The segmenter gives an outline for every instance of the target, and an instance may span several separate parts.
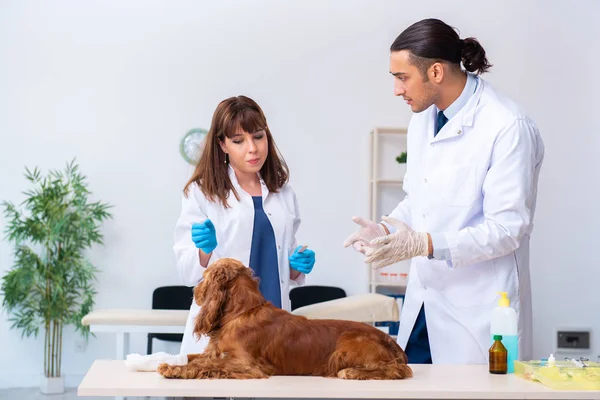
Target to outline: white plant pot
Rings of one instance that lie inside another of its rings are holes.
[[[396,168],[395,175],[397,175],[399,180],[403,180],[405,176],[407,168],[407,164],[405,163],[397,163],[396,161]]]
[[[55,394],[64,393],[64,377],[57,377],[51,378],[43,376],[42,378],[41,385],[40,389],[43,394]]]

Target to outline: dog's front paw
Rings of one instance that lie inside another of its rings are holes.
[[[180,373],[180,368],[176,366],[171,366],[167,363],[163,363],[158,366],[157,371],[158,373],[166,378],[177,378]]]

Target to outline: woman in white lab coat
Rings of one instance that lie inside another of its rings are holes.
[[[408,284],[401,316],[398,342],[407,352],[409,363],[487,363],[490,340],[490,321],[499,291],[506,291],[518,315],[519,353],[521,359],[530,359],[532,340],[532,314],[529,267],[529,244],[536,202],[538,177],[544,154],[544,146],[536,125],[514,102],[500,94],[487,82],[477,76],[490,68],[484,49],[474,38],[460,39],[454,29],[439,20],[429,19],[416,23],[400,34],[391,46],[390,71],[395,78],[395,95],[403,97],[414,113],[408,127],[407,144],[407,169],[403,187],[407,195],[381,224],[354,218],[362,227],[345,242],[366,255],[365,261],[378,268],[412,258]]]
[[[195,286],[202,280],[203,272],[218,259],[226,257],[237,259],[254,270],[254,274],[260,279],[260,289],[265,298],[276,306],[290,311],[289,289],[291,284],[303,284],[306,274],[310,273],[315,263],[315,252],[309,249],[299,252],[296,235],[301,220],[296,196],[288,181],[288,169],[274,142],[264,114],[258,104],[248,97],[239,96],[226,99],[218,105],[205,141],[199,162],[184,190],[181,214],[176,224],[174,250],[181,281],[187,286]],[[197,338],[193,335],[194,318],[199,313],[199,306],[193,303],[190,309],[181,347],[180,354],[201,353],[209,341],[207,337]]]

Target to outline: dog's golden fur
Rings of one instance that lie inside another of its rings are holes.
[[[402,349],[390,336],[375,328],[363,323],[335,320],[310,320],[277,308],[265,300],[259,290],[257,280],[252,275],[252,270],[235,259],[221,259],[209,267],[204,274],[204,280],[194,289],[194,299],[201,309],[195,321],[194,333],[198,336],[205,333],[211,339],[203,354],[188,354],[188,364],[182,366],[160,365],[157,371],[165,377],[187,379],[226,378],[236,379],[265,378],[274,375],[307,375],[353,379],[401,379],[412,376],[412,371],[407,364],[407,357]]]

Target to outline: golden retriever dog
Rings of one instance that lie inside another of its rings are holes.
[[[204,280],[194,288],[194,299],[201,309],[195,321],[194,333],[198,336],[205,334],[211,339],[203,354],[190,354],[186,365],[179,366],[164,364],[159,365],[158,372],[166,378],[191,379],[244,379],[267,378],[273,375],[304,375],[363,380],[372,379],[384,380],[401,379],[412,376],[412,370],[407,364],[407,358],[402,348],[388,335],[372,326],[363,323],[338,320],[310,320],[275,307],[264,299],[259,290],[258,280],[253,276],[252,271],[237,260],[225,258],[217,261],[204,272]]]

